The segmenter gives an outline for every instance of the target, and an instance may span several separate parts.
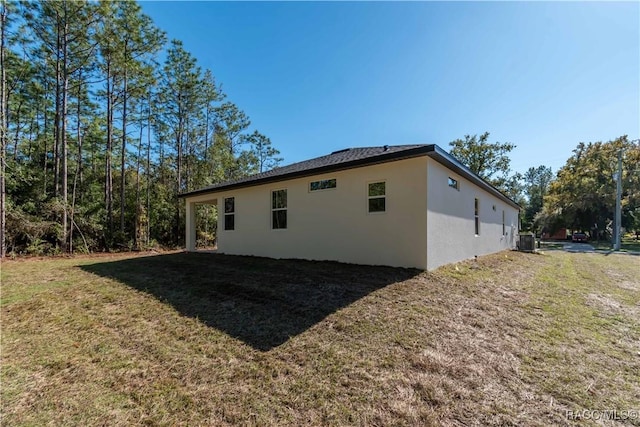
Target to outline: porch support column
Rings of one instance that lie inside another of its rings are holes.
[[[185,239],[187,251],[195,251],[196,247],[196,226],[195,222],[196,216],[195,217],[196,206],[195,202],[191,202],[188,198],[186,201],[186,219],[185,223],[186,233]]]

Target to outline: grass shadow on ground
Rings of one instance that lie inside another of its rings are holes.
[[[183,315],[197,318],[208,326],[219,329],[261,351],[267,351],[284,343],[290,338],[302,333],[332,313],[387,285],[408,279],[420,273],[418,270],[383,267],[369,267],[328,262],[297,261],[198,253],[178,253],[97,263],[80,266],[83,270],[100,276],[114,279],[133,288],[150,294],[173,307]]]

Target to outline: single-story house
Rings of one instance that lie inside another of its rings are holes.
[[[440,147],[432,144],[354,148],[336,151],[331,154],[239,179],[220,183],[180,195],[186,200],[186,250],[195,251],[195,209],[197,204],[212,204],[218,207],[217,252],[228,254],[316,260],[331,260],[350,263],[431,269],[446,264],[515,247],[519,222],[519,205],[472,172]]]

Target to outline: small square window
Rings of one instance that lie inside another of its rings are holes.
[[[457,190],[459,190],[459,185],[457,180],[451,177],[449,177],[448,180],[448,186]]]
[[[384,196],[385,196],[386,192],[386,183],[384,182],[377,182],[375,183],[370,183],[369,185],[369,189],[368,193],[369,197]]]
[[[377,198],[370,198],[369,201],[369,212],[385,212],[386,208],[386,201],[384,197],[381,197]]]

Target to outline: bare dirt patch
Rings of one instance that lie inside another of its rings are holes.
[[[628,306],[616,300],[611,295],[593,294],[594,293],[586,295],[586,304],[597,309],[601,312],[607,315],[615,315],[622,314],[633,317],[640,317],[640,308],[638,307]]]
[[[623,281],[617,282],[617,286],[623,289],[625,289],[633,291],[640,291],[640,282],[636,281],[635,282],[624,280]]]

